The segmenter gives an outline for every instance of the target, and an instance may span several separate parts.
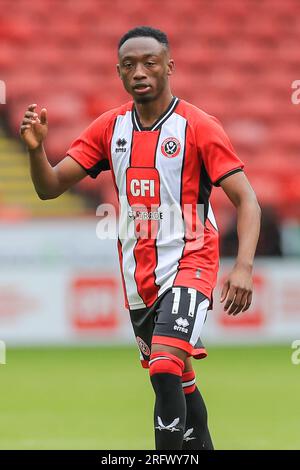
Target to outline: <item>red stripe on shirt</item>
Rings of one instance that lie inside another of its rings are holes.
[[[134,255],[136,263],[135,274],[135,278],[138,292],[146,306],[150,306],[158,297],[159,286],[156,285],[155,270],[157,263],[156,238],[159,226],[159,220],[135,220],[135,227],[139,237],[134,248]],[[152,132],[134,132],[133,137],[131,157],[131,168],[136,168],[143,167],[143,174],[146,180],[151,173],[147,169],[155,169],[155,158],[157,143],[159,136],[159,132]],[[154,200],[155,204],[150,207],[147,205],[151,203],[151,198],[145,197],[146,205],[145,209],[153,211],[159,206],[158,200],[159,196],[159,179],[157,170],[153,170],[155,173],[155,196]],[[132,195],[128,194],[128,200],[132,200]],[[128,193],[131,187],[127,187]]]

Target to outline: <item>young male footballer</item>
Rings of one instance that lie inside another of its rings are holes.
[[[212,292],[216,282],[219,261],[218,252],[218,231],[212,208],[209,201],[212,186],[220,186],[237,209],[238,252],[235,263],[223,286],[221,300],[228,315],[236,315],[249,309],[252,297],[252,266],[260,228],[260,209],[254,192],[243,171],[244,164],[237,156],[219,121],[214,117],[172,94],[169,79],[174,71],[174,62],[170,54],[168,38],[162,31],[148,27],[138,27],[127,32],[119,41],[117,70],[127,92],[132,96],[132,101],[102,114],[73,142],[64,158],[53,168],[49,162],[42,144],[48,131],[46,108],[36,113],[37,104],[29,105],[19,131],[29,151],[32,180],[40,199],[56,198],[87,175],[96,178],[101,171],[111,170],[120,205],[118,248],[126,306],[129,310],[135,336],[140,350],[142,366],[149,369],[150,379],[156,396],[154,418],[156,450],[213,449],[204,401],[196,385],[191,358],[204,358],[207,353],[199,338],[208,310],[212,305]],[[177,222],[172,223],[170,214],[173,210]],[[126,230],[130,225],[135,227],[131,234]]]

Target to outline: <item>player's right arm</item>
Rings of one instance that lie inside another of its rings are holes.
[[[39,197],[44,200],[56,198],[72,186],[88,175],[83,167],[72,158],[68,156],[64,158],[54,167],[50,164],[43,146],[43,142],[46,137],[48,131],[47,112],[45,108],[42,109],[39,117],[36,111],[37,104],[31,104],[28,108],[25,114],[20,127],[20,136],[25,143],[29,154],[31,177],[36,191]]]

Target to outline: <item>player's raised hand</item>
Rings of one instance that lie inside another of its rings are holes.
[[[39,117],[36,111],[37,104],[31,104],[26,111],[20,127],[20,135],[22,139],[25,143],[29,150],[34,150],[39,147],[45,138],[47,134],[48,130],[47,115],[47,111],[44,107],[40,113]]]

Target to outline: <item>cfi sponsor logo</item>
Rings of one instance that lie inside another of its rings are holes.
[[[165,139],[162,143],[161,147],[161,151],[164,156],[169,158],[173,158],[177,156],[179,154],[181,147],[179,140],[174,137],[170,137]]]
[[[184,318],[180,317],[175,321],[176,324],[173,329],[177,331],[183,332],[184,333],[188,333],[188,329],[187,328],[189,325],[189,323],[187,319],[182,319]]]
[[[143,339],[138,336],[137,335],[136,339],[138,346],[141,352],[146,356],[150,356],[151,351],[147,344],[145,343]]]

